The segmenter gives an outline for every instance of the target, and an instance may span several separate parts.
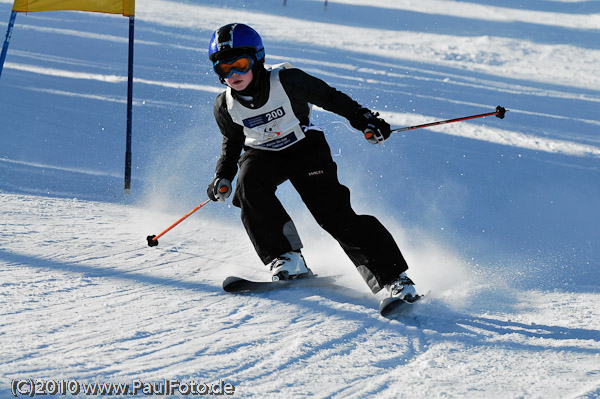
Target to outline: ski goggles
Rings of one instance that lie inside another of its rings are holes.
[[[230,77],[235,73],[241,75],[245,74],[253,68],[254,62],[250,56],[246,55],[243,55],[236,58],[231,59],[227,60],[221,60],[214,63],[213,67],[215,71],[221,78],[226,79]]]

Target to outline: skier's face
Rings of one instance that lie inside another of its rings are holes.
[[[246,74],[241,74],[233,73],[230,77],[225,79],[226,84],[234,90],[239,91],[243,90],[251,83],[253,76],[252,70],[249,70]]]

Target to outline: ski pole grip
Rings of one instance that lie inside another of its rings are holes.
[[[502,119],[505,117],[505,113],[508,111],[504,108],[499,105],[496,108],[496,114],[495,116],[501,119]]]

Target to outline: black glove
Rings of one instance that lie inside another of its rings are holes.
[[[364,132],[366,140],[373,144],[381,144],[390,137],[391,133],[390,125],[384,120],[378,117],[380,113],[374,113],[365,108],[360,108],[349,121],[353,127]]]
[[[220,178],[216,177],[209,185],[207,189],[207,194],[209,198],[213,201],[223,202],[230,196],[232,189],[230,180],[224,178]]]

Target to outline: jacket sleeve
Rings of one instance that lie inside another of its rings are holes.
[[[227,110],[224,92],[216,98],[213,111],[215,119],[223,137],[220,156],[216,164],[215,177],[224,178],[232,181],[237,173],[237,164],[244,145],[245,138],[242,126],[235,123],[231,118]]]
[[[326,110],[337,114],[344,117],[352,123],[359,113],[364,108],[346,94],[330,86],[322,80],[296,68],[291,68],[280,71],[280,80],[288,96],[291,100],[295,111],[303,103],[308,103],[316,105]],[[305,114],[308,119],[308,107]],[[301,117],[304,117],[302,110],[300,110]],[[304,123],[301,118],[298,118]]]

